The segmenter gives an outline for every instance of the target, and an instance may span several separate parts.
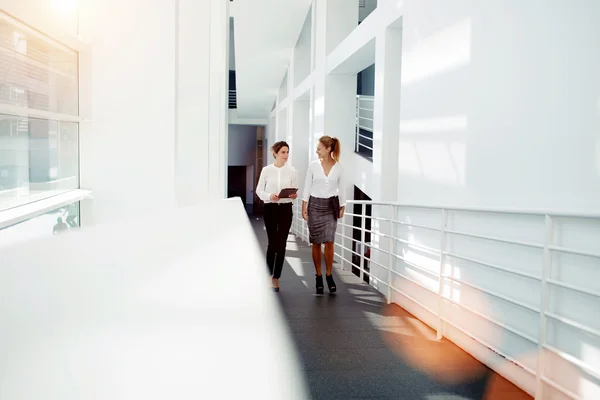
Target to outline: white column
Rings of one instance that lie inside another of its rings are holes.
[[[342,132],[346,123],[346,105],[348,90],[353,100],[356,93],[356,78],[354,74],[343,77],[337,75],[333,78],[326,77],[327,56],[358,24],[358,0],[314,0],[313,5],[313,31],[315,52],[314,57],[315,76],[314,85],[313,120],[313,142],[323,135],[338,136],[338,134],[333,134],[326,129]],[[354,127],[354,111],[350,118]],[[352,109],[354,110],[354,101],[352,100]]]
[[[312,133],[309,143],[314,147],[314,144],[318,138],[324,134],[324,107],[325,85],[326,57],[327,53],[326,48],[326,8],[327,4],[325,0],[314,0],[312,5],[313,9],[313,41],[314,55],[313,59],[314,71],[314,88],[311,95]],[[312,154],[309,159],[314,159],[314,154]]]
[[[308,138],[308,133],[310,128],[309,121],[310,104],[308,100],[296,100],[294,104],[293,133],[293,142],[291,151],[291,155],[293,160],[293,165],[298,171],[300,186],[301,191],[304,186],[304,181],[308,164],[308,154],[313,153],[313,149],[309,147]]]
[[[341,162],[346,172],[346,181],[350,184],[350,177],[353,176],[352,163],[354,155],[354,140],[356,92],[356,84],[357,80],[355,74],[331,74],[325,77],[324,122],[324,133],[332,137],[337,137],[341,142]]]
[[[210,0],[210,13],[208,17],[210,28],[209,55],[210,59],[210,69],[208,74],[210,79],[209,116],[209,128],[206,133],[209,138],[208,144],[209,152],[209,165],[206,173],[209,179],[208,194],[209,198],[214,199],[225,198],[227,193],[227,178],[226,174],[227,168],[228,110],[228,89],[227,84],[228,80],[229,14],[229,1],[215,0]],[[199,8],[203,9],[197,15],[193,31],[191,26],[181,26],[181,32],[194,37],[198,41],[198,36],[196,32],[200,15],[206,15],[206,1],[200,2],[193,0],[184,0],[200,4]],[[200,50],[198,55],[206,57],[206,51]]]
[[[387,28],[379,34],[376,39],[375,82],[374,110],[373,173],[374,182],[377,182],[376,189],[372,195],[374,200],[385,201],[395,201],[397,197],[398,173],[398,143],[400,118],[401,57],[402,53],[402,36],[400,29]]]
[[[375,183],[372,199],[378,201],[397,201],[398,172],[398,147],[401,74],[400,75],[402,46],[401,29],[388,28],[377,35],[376,42],[375,73],[374,122],[373,179]],[[372,252],[371,274],[387,283],[388,273],[376,264],[388,265],[390,258],[382,252]],[[397,237],[392,223],[378,220],[372,220],[372,230],[381,232],[386,235]],[[393,207],[374,206],[373,211],[373,216],[383,219],[398,219],[393,214]],[[378,240],[377,246],[386,251],[393,251],[392,242],[387,238],[373,236],[373,241]]]
[[[177,35],[175,88],[176,94],[175,162],[176,200],[179,205],[193,205],[208,193],[209,181],[206,171],[211,167],[208,162],[210,153],[215,151],[209,147],[209,131],[211,116],[210,92],[211,88],[210,77],[211,58],[208,49],[211,31],[210,16],[211,12],[206,12],[210,7],[191,0],[178,0],[179,8],[177,12]],[[197,35],[189,35],[193,31]]]
[[[295,76],[295,58],[293,51],[291,56],[287,74],[287,96],[288,100],[287,113],[287,128],[286,137],[282,140],[285,140],[293,149],[294,143],[294,117],[295,119],[294,110],[294,91],[296,83]],[[290,161],[293,166],[293,152],[290,152]]]
[[[280,126],[280,112],[279,108],[280,104],[280,98],[279,91],[277,91],[275,106],[274,119],[274,130],[270,131],[269,134],[269,147],[273,145],[276,141],[278,141]]]

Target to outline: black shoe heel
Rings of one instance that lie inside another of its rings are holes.
[[[335,293],[337,288],[332,275],[326,275],[326,279],[330,293]]]
[[[319,294],[323,294],[324,292],[323,276],[316,276],[316,293]]]

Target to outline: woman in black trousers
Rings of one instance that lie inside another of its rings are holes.
[[[266,256],[266,260],[272,279],[274,291],[279,292],[279,281],[284,263],[287,240],[291,226],[293,214],[292,205],[293,199],[298,198],[296,193],[287,198],[280,199],[278,195],[283,188],[298,188],[297,173],[294,168],[286,164],[289,156],[289,146],[284,140],[274,144],[271,148],[275,161],[262,169],[256,192],[260,199],[264,201],[264,221],[268,239],[268,244]]]

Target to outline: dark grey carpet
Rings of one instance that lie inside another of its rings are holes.
[[[336,296],[329,295],[326,287],[324,296],[314,295],[314,269],[309,246],[290,234],[288,241],[288,248],[278,296],[303,365],[305,377],[314,399],[403,399],[436,400],[531,399],[526,394],[489,370],[448,341],[435,341],[435,333],[411,315],[396,305],[387,305],[382,295],[368,285],[360,283],[358,277],[334,266],[334,275],[338,288]],[[261,246],[266,249],[266,233],[259,218],[250,216]]]

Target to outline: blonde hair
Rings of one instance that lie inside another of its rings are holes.
[[[330,153],[333,158],[336,162],[339,162],[340,152],[340,147],[341,147],[339,139],[325,135],[320,138],[319,141],[322,144],[327,148],[330,148]]]

